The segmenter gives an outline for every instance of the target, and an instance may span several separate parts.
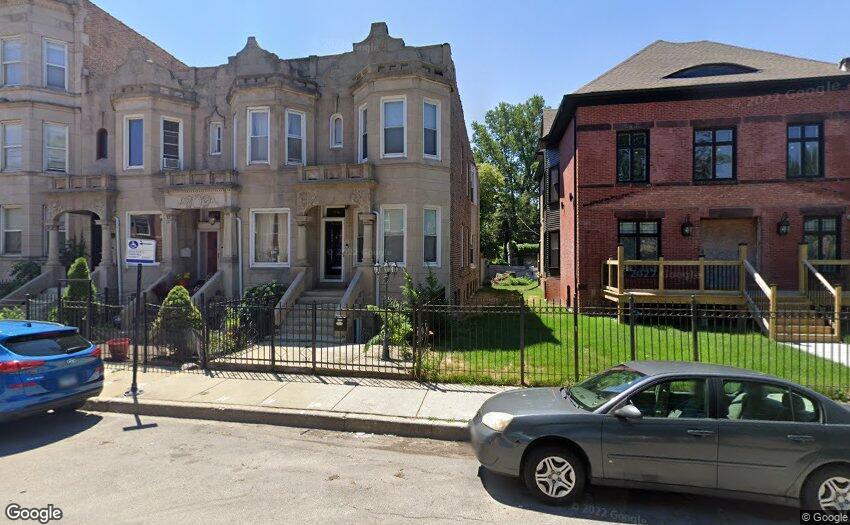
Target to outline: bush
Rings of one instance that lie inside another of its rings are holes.
[[[76,260],[86,255],[86,246],[84,240],[77,240],[76,237],[72,237],[65,245],[60,248],[60,254],[59,259],[64,268],[70,268]]]
[[[533,279],[523,276],[517,277],[508,277],[502,280],[497,283],[498,285],[507,286],[527,286],[537,283]]]
[[[71,265],[67,273],[68,285],[63,291],[62,297],[63,301],[79,301],[84,302],[95,296],[96,292],[95,286],[91,281],[91,275],[86,257],[78,257]]]
[[[255,337],[267,336],[272,331],[274,324],[274,309],[286,290],[283,285],[275,281],[258,285],[248,289],[245,294],[237,309],[237,315],[240,329],[245,336],[248,332]]]
[[[10,273],[15,282],[23,284],[31,280],[40,275],[41,269],[37,263],[30,261],[19,261],[12,266]]]
[[[434,275],[433,271],[429,266],[427,277],[423,283],[414,284],[411,274],[405,270],[404,273],[404,283],[402,286],[402,294],[408,306],[413,307],[420,307],[427,304],[443,304],[445,297],[445,288]]]
[[[22,308],[18,307],[8,307],[0,309],[0,320],[25,320],[25,313]]]
[[[368,310],[377,314],[381,321],[381,327],[378,333],[367,342],[364,349],[367,351],[373,346],[381,346],[383,342],[384,329],[387,334],[388,345],[406,349],[409,338],[413,335],[413,327],[410,321],[410,314],[406,307],[400,302],[393,300],[388,300],[384,308],[374,305],[367,305]]]
[[[188,292],[183,286],[178,285],[171,289],[160,307],[157,315],[151,327],[151,331],[155,341],[169,349],[178,360],[190,360],[195,350],[203,327],[203,322],[200,312],[192,302]]]

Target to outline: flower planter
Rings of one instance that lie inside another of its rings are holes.
[[[115,339],[111,339],[106,341],[109,351],[110,359],[114,361],[126,361],[129,351],[130,338],[117,338]]]

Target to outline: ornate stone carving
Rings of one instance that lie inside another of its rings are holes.
[[[303,191],[298,193],[297,197],[297,201],[298,209],[301,214],[306,214],[309,209],[318,204],[319,198],[317,192],[313,191]]]

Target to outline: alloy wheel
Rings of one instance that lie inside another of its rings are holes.
[[[818,492],[818,500],[822,510],[846,511],[850,509],[850,479],[842,476],[834,476],[828,478],[821,483]]]
[[[575,473],[571,464],[563,458],[556,456],[550,456],[542,459],[535,468],[535,481],[539,490],[549,497],[554,498],[562,498],[568,495],[573,489],[575,485]]]

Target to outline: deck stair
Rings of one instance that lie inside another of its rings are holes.
[[[801,294],[782,294],[777,296],[776,319],[776,340],[782,342],[805,343],[825,343],[838,342],[833,326],[832,314],[818,311],[807,297]]]

